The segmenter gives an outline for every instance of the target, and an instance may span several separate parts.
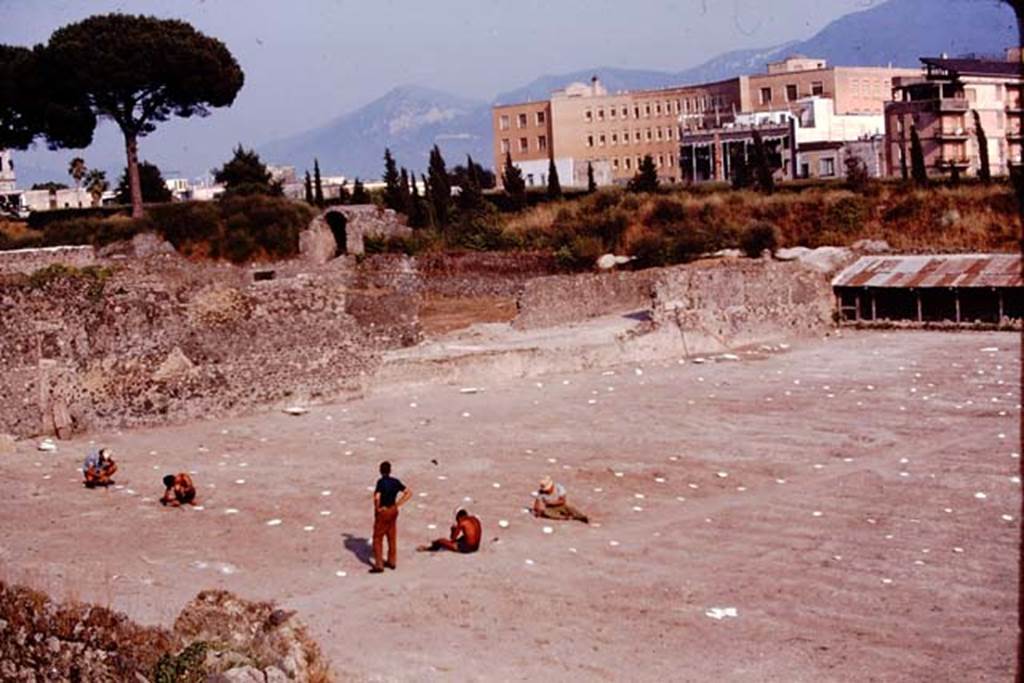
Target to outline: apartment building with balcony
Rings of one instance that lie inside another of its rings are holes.
[[[1012,49],[1005,61],[973,58],[922,58],[924,73],[917,77],[896,79],[893,89],[893,100],[885,108],[886,138],[886,169],[889,176],[900,176],[904,167],[911,168],[911,129],[917,129],[928,175],[942,176],[951,174],[954,169],[966,176],[976,176],[980,168],[980,151],[974,115],[977,111],[987,142],[991,175],[1007,175],[1011,166],[1022,162],[1022,116],[1024,112],[1022,66],[1019,57],[1014,61]]]

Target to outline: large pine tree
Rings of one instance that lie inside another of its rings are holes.
[[[753,142],[751,159],[756,180],[757,189],[766,194],[772,194],[775,188],[774,173],[768,148],[758,130],[754,129],[752,134]]]
[[[460,187],[461,189],[458,199],[458,205],[461,212],[474,212],[479,210],[483,207],[484,202],[479,175],[477,171],[478,165],[474,163],[471,156],[467,155],[467,167]]]
[[[588,161],[587,168],[587,192],[592,193],[597,190],[597,186],[594,174],[592,163]]]
[[[635,192],[653,192],[657,191],[659,183],[657,174],[657,170],[652,156],[648,153],[642,159],[635,176],[628,182],[628,190]]]
[[[437,228],[442,230],[449,224],[451,209],[451,185],[444,159],[438,146],[434,145],[430,153],[428,172],[429,178],[429,185],[427,189],[427,197],[431,207],[433,224]]]
[[[354,183],[351,198],[352,204],[357,205],[370,204],[371,200],[369,193],[367,192],[363,183],[359,177],[356,177]]]

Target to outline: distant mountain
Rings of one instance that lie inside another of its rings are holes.
[[[603,67],[541,77],[524,86],[497,95],[495,103],[509,103],[543,99],[573,81],[587,81],[596,74],[610,92],[714,81],[764,70],[766,63],[796,53],[827,59],[831,64],[917,66],[921,56],[973,53],[998,56],[1018,39],[1013,11],[996,0],[890,0],[875,7],[838,18],[809,39],[767,48],[728,52],[686,70],[674,72]],[[346,174],[377,178],[381,175],[383,149],[390,146],[400,164],[424,171],[430,147],[438,143],[450,165],[461,162],[467,152],[486,166],[492,162],[489,105],[433,90],[408,86],[396,89],[371,104],[306,133],[261,147],[259,151],[272,163],[291,163],[301,170],[312,165],[313,156],[319,156],[322,168],[341,168]]]
[[[313,130],[259,147],[258,151],[268,163],[294,165],[300,174],[305,169],[312,169],[314,157],[318,158],[324,172],[340,170],[347,175],[376,180],[383,174],[383,154],[386,147],[390,148],[398,163],[418,172],[425,172],[431,147],[438,143],[449,165],[463,163],[468,152],[485,165],[490,165],[490,122],[489,105],[440,91],[417,86],[400,86],[365,106]]]

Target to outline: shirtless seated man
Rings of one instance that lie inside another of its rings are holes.
[[[90,453],[85,460],[83,466],[84,483],[86,487],[91,488],[99,486],[108,486],[114,483],[112,477],[117,471],[117,465],[106,449],[100,449]]]
[[[478,550],[482,534],[482,527],[478,518],[469,514],[465,509],[460,509],[456,514],[456,524],[451,527],[450,538],[443,538],[435,540],[429,545],[422,545],[417,548],[418,551],[437,551],[442,549],[462,553],[472,553]]]
[[[184,504],[195,505],[196,490],[190,476],[183,472],[176,475],[167,475],[162,479],[166,490],[160,501],[165,506],[179,507]]]

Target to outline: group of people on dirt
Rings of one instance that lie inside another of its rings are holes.
[[[84,485],[88,488],[107,487],[115,484],[113,476],[118,470],[118,466],[109,450],[104,447],[89,453],[85,459],[83,466]],[[163,477],[165,491],[159,503],[172,507],[179,507],[186,504],[195,505],[196,489],[189,474],[181,472],[176,475],[167,475]]]
[[[379,464],[380,475],[373,494],[374,516],[372,543],[373,561],[370,573],[383,573],[385,568],[396,569],[397,553],[397,524],[399,509],[412,498],[412,491],[391,474],[391,462],[385,461]],[[448,537],[435,539],[430,544],[418,546],[417,551],[428,552],[444,550],[461,553],[475,553],[479,548],[482,537],[482,526],[480,520],[463,509],[458,509]],[[576,520],[588,523],[588,517],[567,502],[565,487],[546,476],[540,482],[534,497],[532,511],[534,516],[558,520]],[[89,453],[83,464],[84,483],[87,488],[106,487],[114,484],[113,476],[119,468],[108,449],[102,448]],[[175,475],[169,474],[162,478],[165,491],[159,503],[166,506],[196,505],[196,491],[193,481],[187,473],[182,472]],[[388,547],[387,561],[384,561],[383,545],[386,538]]]

